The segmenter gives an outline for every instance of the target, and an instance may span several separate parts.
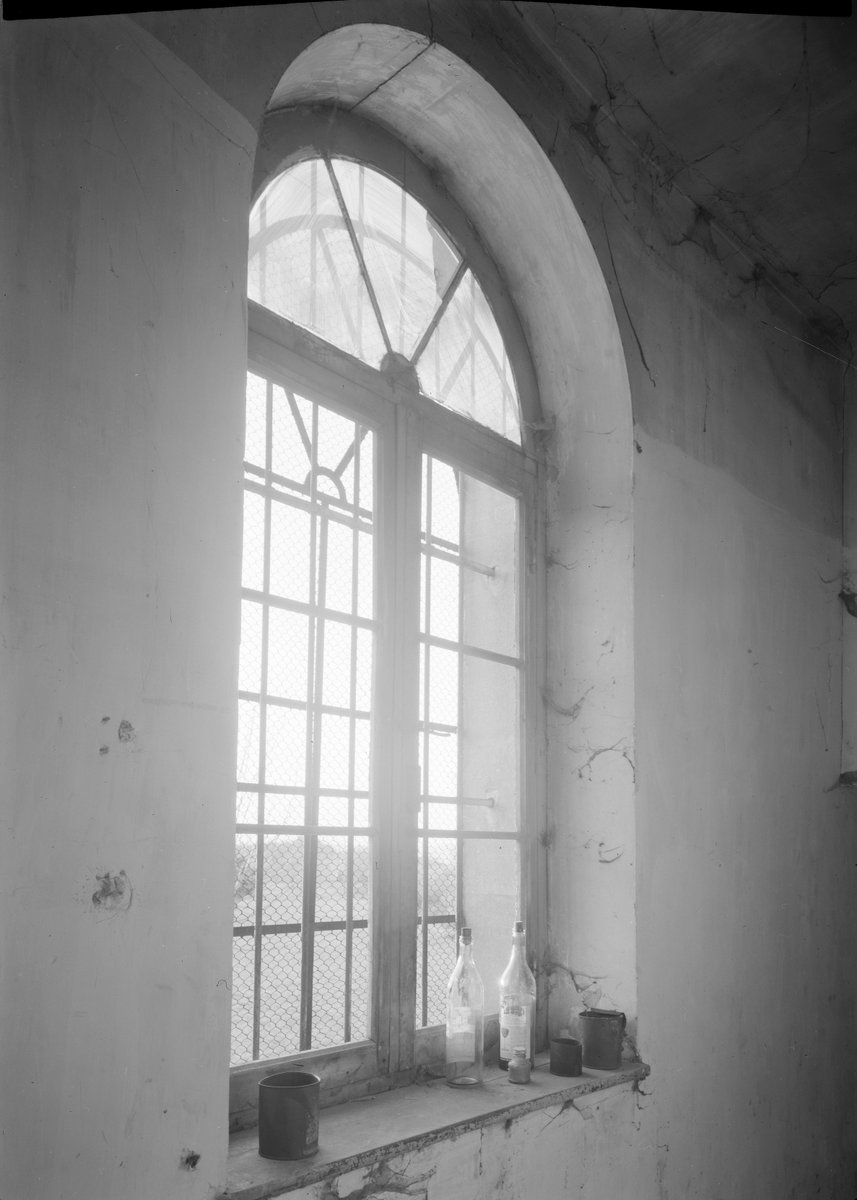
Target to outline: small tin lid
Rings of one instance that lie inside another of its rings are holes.
[[[625,1019],[625,1013],[616,1010],[592,1009],[588,1009],[580,1012],[580,1019],[586,1018],[605,1019]]]

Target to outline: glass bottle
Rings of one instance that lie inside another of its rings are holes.
[[[511,957],[499,981],[499,1011],[500,1033],[499,1066],[507,1070],[515,1048],[524,1046],[531,1068],[533,1064],[534,1038],[534,1020],[536,993],[535,978],[527,963],[524,924],[518,920],[513,927]]]
[[[459,1087],[479,1085],[482,1081],[484,988],[472,955],[472,933],[470,928],[465,927],[460,931],[459,956],[448,985],[446,1036],[446,1081],[449,1085]]]
[[[517,1083],[528,1083],[530,1079],[531,1067],[528,1055],[528,1051],[522,1047],[516,1047],[513,1052],[513,1057],[509,1060],[508,1069],[508,1077],[510,1082]]]

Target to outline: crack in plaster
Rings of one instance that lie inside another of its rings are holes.
[[[612,746],[590,749],[588,758],[577,770],[578,778],[583,779],[583,772],[589,768],[589,781],[592,779],[591,765],[596,758],[605,753],[619,752],[621,757],[627,761],[631,769],[633,778],[637,778],[635,765],[626,746],[619,751],[623,739],[619,739]],[[587,747],[574,747],[569,744],[567,748],[576,754],[586,753]]]
[[[719,145],[697,159],[689,161],[676,152],[659,124],[641,101],[620,83],[614,84],[598,47],[570,24],[559,20],[553,5],[547,5],[554,22],[554,44],[558,29],[567,30],[590,52],[603,78],[606,103],[599,105],[589,90],[562,59],[548,36],[530,22],[517,2],[512,7],[533,38],[550,56],[557,70],[559,86],[564,93],[566,79],[572,83],[579,96],[589,100],[591,106],[587,121],[571,126],[581,133],[610,173],[619,196],[623,175],[610,160],[608,148],[595,131],[596,119],[591,107],[602,109],[652,176],[653,188],[656,177],[662,190],[671,189],[693,209],[699,203],[673,181],[685,170],[691,172],[714,196],[726,219],[716,226],[720,234],[733,250],[755,266],[761,258],[769,260],[774,275],[789,280],[805,296],[815,303],[821,303],[798,273],[777,262],[775,252],[759,234],[735,194],[713,182],[697,165],[725,149],[738,152],[738,144]],[[783,100],[743,138],[741,144],[776,118],[803,81],[806,98],[804,151],[801,161],[786,181],[775,185],[779,188],[785,187],[806,164],[812,133],[812,105],[806,18],[802,23],[802,52],[796,74]],[[659,139],[657,146],[649,134],[645,145],[628,132],[617,115],[622,108],[637,108]],[[777,281],[768,277],[764,282],[797,313],[805,315],[796,298],[788,294]],[[841,317],[836,314],[837,340],[847,340],[847,331]],[[665,155],[673,166],[671,174],[666,170]],[[750,277],[755,287],[761,279]],[[649,33],[656,42],[653,25]],[[627,314],[627,305],[623,295],[622,300]],[[636,193],[638,183],[631,181]],[[661,149],[660,157],[652,151]],[[670,71],[660,55],[664,68]],[[642,349],[634,331],[641,355]],[[607,32],[601,44],[610,36]]]
[[[420,57],[430,49],[432,45],[428,44],[419,49],[414,56],[395,70],[389,75],[353,104],[347,111],[352,113],[362,104],[368,100],[414,63]]]
[[[661,63],[670,76],[677,77],[677,72],[670,68],[664,58],[654,26],[654,16],[644,9],[644,15],[649,32],[654,48]]]
[[[605,215],[602,207],[602,224],[604,229],[605,239],[616,285],[633,335],[636,343],[642,363],[652,383],[656,388],[657,384],[646,359],[642,345],[628,307],[616,266]]]
[[[590,685],[579,698],[576,702],[569,707],[562,706],[553,699],[548,689],[543,689],[542,693],[544,701],[550,710],[560,716],[566,717],[573,721],[579,717],[582,707],[590,692],[592,692],[594,685]]]

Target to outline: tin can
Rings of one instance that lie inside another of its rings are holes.
[[[582,1066],[597,1070],[617,1070],[621,1064],[622,1043],[626,1024],[625,1013],[613,1010],[589,1009],[580,1014],[579,1019],[582,1047]]]
[[[259,1084],[259,1153],[262,1157],[281,1160],[303,1159],[314,1155],[318,1149],[318,1121],[320,1078],[311,1072],[291,1071],[278,1073],[263,1078]]]

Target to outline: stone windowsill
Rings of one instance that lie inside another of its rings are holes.
[[[217,1200],[266,1200],[373,1163],[379,1158],[413,1151],[447,1137],[558,1104],[568,1108],[580,1096],[621,1084],[635,1084],[649,1075],[649,1067],[642,1063],[624,1063],[616,1072],[585,1069],[580,1077],[560,1077],[549,1074],[546,1055],[540,1055],[528,1085],[510,1084],[506,1073],[496,1068],[487,1071],[483,1087],[457,1090],[447,1087],[443,1080],[431,1080],[321,1110],[319,1125],[319,1152],[310,1159],[284,1162],[260,1158],[256,1128],[233,1135],[230,1141],[226,1189]]]

